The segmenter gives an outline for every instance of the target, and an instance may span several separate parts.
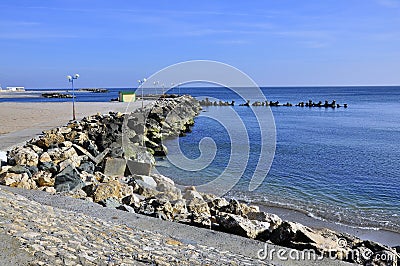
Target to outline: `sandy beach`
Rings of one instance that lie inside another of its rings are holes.
[[[58,126],[62,126],[72,119],[72,104],[68,102],[49,103],[51,102],[35,103],[1,102],[0,107],[0,150],[5,150],[12,146],[36,136],[44,130],[50,129]],[[79,120],[86,116],[98,113],[107,113],[111,111],[116,112],[125,112],[127,109],[132,110],[141,106],[142,102],[135,102],[130,104],[115,102],[76,102],[76,118]]]

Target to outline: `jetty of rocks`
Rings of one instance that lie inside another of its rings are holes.
[[[70,94],[56,93],[45,93],[41,94],[42,97],[47,98],[73,98],[74,96]]]
[[[97,93],[106,93],[110,91],[108,89],[96,88],[82,88],[80,89],[79,90],[79,91],[83,91]]]
[[[386,257],[385,265],[397,265],[397,253],[395,249],[370,241],[362,240],[353,236],[326,229],[314,229],[295,222],[284,221],[276,215],[260,211],[258,206],[248,205],[233,199],[227,199],[198,191],[193,187],[179,188],[171,178],[150,172],[155,163],[154,156],[163,156],[168,152],[161,142],[163,139],[181,136],[189,132],[196,116],[200,113],[201,107],[198,101],[188,95],[180,97],[161,99],[131,113],[111,113],[103,115],[99,114],[87,117],[79,121],[72,121],[65,126],[46,131],[40,137],[30,140],[26,144],[14,148],[7,153],[7,161],[0,171],[0,184],[20,188],[42,190],[53,194],[57,193],[96,203],[106,207],[132,212],[189,225],[221,231],[286,247],[300,250],[311,249],[320,255],[328,257],[334,255],[340,260],[369,265],[382,265],[379,258]],[[358,256],[358,254],[369,254],[369,256]]]
[[[333,109],[342,107],[347,108],[348,106],[346,103],[342,104],[336,103],[335,99],[331,102],[327,101],[327,100],[323,103],[320,101],[316,103],[311,100],[307,102],[300,102],[294,105],[292,103],[288,102],[282,104],[278,101],[256,101],[252,103],[248,100],[244,103],[239,104],[239,106],[265,106],[278,107],[282,106],[286,107],[290,107],[294,106],[299,107],[310,107],[329,108],[333,108]],[[226,101],[210,101],[208,97],[204,99],[199,101],[200,105],[203,106],[233,106],[235,105],[235,101],[228,102]]]

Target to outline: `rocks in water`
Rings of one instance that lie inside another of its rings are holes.
[[[55,180],[54,186],[57,192],[65,192],[72,191],[75,189],[79,189],[83,187],[84,183],[81,179],[78,172],[77,172],[76,168],[69,164],[66,168],[56,175]]]

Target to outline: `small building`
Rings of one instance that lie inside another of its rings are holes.
[[[122,102],[132,102],[136,101],[136,96],[135,92],[127,91],[123,91],[125,92],[119,92],[119,101]]]
[[[24,87],[6,87],[6,90],[9,91],[13,92],[14,91],[25,91]]]

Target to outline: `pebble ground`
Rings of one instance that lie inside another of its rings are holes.
[[[0,230],[20,243],[20,252],[28,253],[32,257],[24,264],[31,265],[159,265],[272,265],[265,262],[208,246],[187,244],[161,234],[113,223],[79,213],[72,212],[41,204],[14,193],[0,189]]]

